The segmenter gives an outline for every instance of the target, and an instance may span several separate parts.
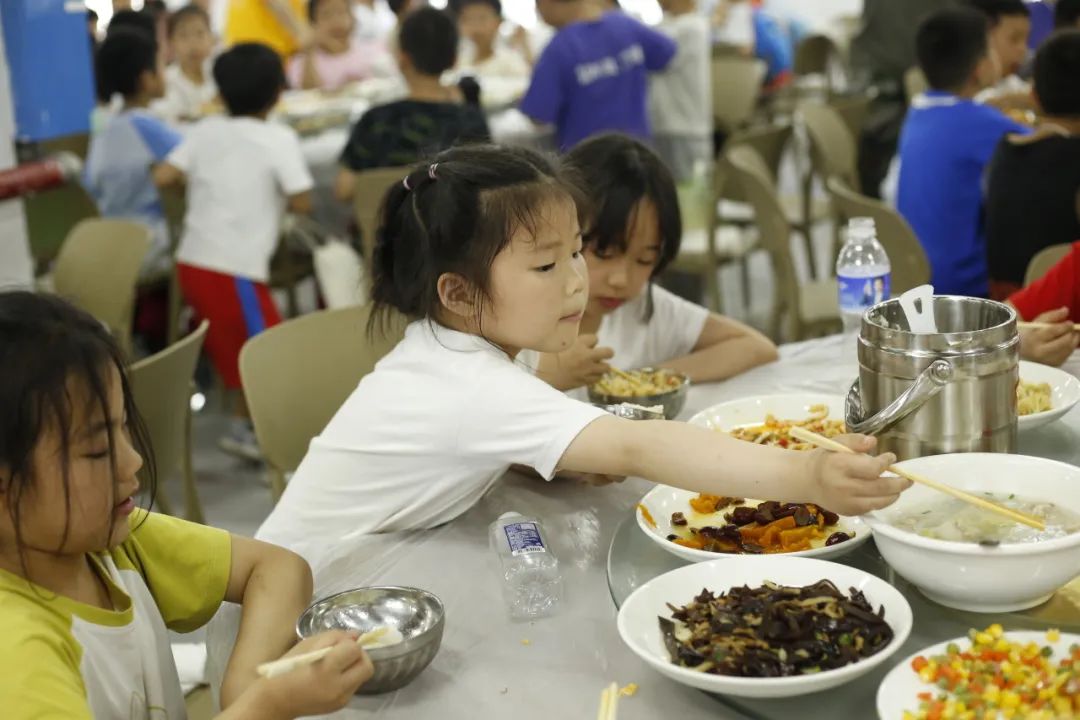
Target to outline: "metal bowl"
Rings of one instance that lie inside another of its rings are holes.
[[[674,389],[657,395],[633,397],[629,396],[609,395],[595,391],[593,386],[588,386],[588,398],[591,403],[601,406],[611,406],[623,403],[629,403],[648,408],[659,405],[663,407],[664,417],[669,420],[675,419],[685,406],[690,380],[686,375],[674,371],[666,370],[668,374],[681,379],[681,384]],[[658,368],[646,367],[637,370],[647,372],[656,372]]]
[[[399,644],[367,650],[375,669],[373,677],[358,690],[357,694],[371,695],[393,691],[405,686],[419,675],[431,662],[439,650],[445,624],[445,610],[442,602],[433,594],[417,588],[393,586],[380,586],[345,591],[314,602],[301,616],[296,627],[299,637],[304,638],[329,630],[348,630],[364,633],[381,626],[395,627],[405,639]]]

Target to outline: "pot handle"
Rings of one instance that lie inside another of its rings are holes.
[[[884,432],[910,415],[939,393],[953,379],[954,371],[952,366],[948,361],[939,359],[935,361],[920,374],[913,384],[886,407],[872,417],[866,417],[861,396],[861,379],[856,379],[850,388],[846,398],[845,418],[848,431],[859,434],[876,435]]]

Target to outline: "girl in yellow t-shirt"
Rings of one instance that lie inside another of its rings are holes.
[[[332,645],[332,651],[320,662],[272,679],[258,678],[255,667],[288,651],[294,642],[293,623],[310,600],[312,582],[309,568],[299,556],[270,545],[136,508],[137,476],[149,451],[146,432],[134,406],[120,349],[99,322],[59,298],[22,292],[0,293],[0,463],[0,693],[5,717],[76,720],[95,718],[173,720],[185,717],[184,701],[169,644],[168,629],[186,633],[206,624],[223,601],[243,603],[243,620],[221,689],[223,718],[291,718],[337,710],[372,673],[371,662],[347,633],[327,633],[296,645],[293,654]],[[148,496],[153,497],[153,461],[148,464]]]
[[[229,0],[224,37],[227,46],[247,42],[258,42],[269,46],[286,59],[309,44],[311,32],[305,20],[305,0]]]

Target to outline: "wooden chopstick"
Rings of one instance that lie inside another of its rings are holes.
[[[1045,530],[1045,525],[1042,520],[1024,513],[1010,509],[985,499],[931,479],[911,472],[892,464],[887,469],[899,476],[949,495],[968,503],[1039,530]],[[798,439],[835,452],[855,454],[857,452],[833,440],[823,437],[796,425],[789,430],[790,435]]]
[[[632,382],[637,381],[636,377],[625,371],[614,366],[609,366],[609,371],[623,378],[624,379]]]
[[[257,665],[257,675],[269,678],[284,674],[300,667],[312,664],[329,654],[333,650],[333,645],[318,650]],[[387,626],[382,626],[359,636],[356,641],[361,647],[365,647],[377,641],[391,629]]]
[[[597,720],[616,720],[617,716],[617,707],[619,696],[619,689],[617,683],[613,682],[601,692],[600,704],[597,715]]]
[[[1060,324],[1055,323],[1035,322],[1026,322],[1022,321],[1017,323],[1017,327],[1020,329],[1035,329],[1056,327]],[[1080,323],[1073,324],[1073,329],[1080,332]]]

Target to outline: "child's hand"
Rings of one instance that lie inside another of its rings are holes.
[[[1035,322],[1052,324],[1050,327],[1025,329],[1020,331],[1021,343],[1021,356],[1025,359],[1053,366],[1059,366],[1065,362],[1076,349],[1080,338],[1069,317],[1069,308],[1060,308],[1042,314],[1035,318]]]
[[[357,634],[340,631],[329,631],[302,641],[283,657],[290,657],[330,646],[334,648],[328,655],[312,664],[297,668],[279,676],[261,681],[271,696],[274,706],[284,710],[283,716],[293,718],[331,713],[345,706],[357,688],[372,677],[374,669],[369,657],[357,643]]]
[[[843,515],[859,515],[888,506],[898,498],[900,493],[911,486],[911,481],[897,477],[881,477],[886,468],[897,460],[894,454],[889,453],[875,457],[863,454],[870,452],[876,447],[876,438],[859,435],[846,435],[834,439],[861,454],[856,455],[818,450],[810,451],[808,460],[811,471],[812,491],[816,500],[827,508]]]
[[[551,357],[551,362],[543,364],[538,374],[550,384],[561,390],[568,390],[596,383],[611,368],[606,361],[614,356],[614,352],[611,348],[597,347],[598,339],[596,335],[580,335],[572,346],[566,350]]]

